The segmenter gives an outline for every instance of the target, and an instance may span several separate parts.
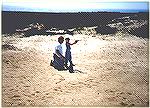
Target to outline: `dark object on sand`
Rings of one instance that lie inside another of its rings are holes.
[[[134,35],[138,37],[147,38],[149,38],[149,29],[148,25],[144,25],[138,28],[134,28],[136,29],[130,31],[130,34]]]
[[[99,33],[103,35],[114,34],[118,31],[117,30],[116,28],[112,28],[109,26],[103,25],[105,26],[99,26],[95,29],[97,33]]]

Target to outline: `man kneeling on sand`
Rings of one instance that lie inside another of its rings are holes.
[[[62,42],[63,44],[64,39],[61,35],[58,39],[58,43],[55,47],[55,52],[54,50],[53,57],[54,61],[52,62],[51,60],[51,65],[55,67],[53,68],[60,70],[64,70],[65,69],[64,65],[65,57],[63,55],[63,47]]]

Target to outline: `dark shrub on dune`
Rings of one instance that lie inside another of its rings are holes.
[[[43,29],[41,30],[35,29],[31,29],[23,32],[26,37],[37,35],[48,35],[48,33],[45,33],[47,32]]]
[[[97,31],[95,32],[102,34],[102,35],[113,34],[117,32],[117,29],[116,28],[112,28],[109,26],[98,26],[95,30]]]
[[[148,25],[144,25],[140,27],[130,31],[130,34],[134,35],[138,37],[147,38],[149,38],[149,29]]]
[[[66,30],[66,34],[73,35],[73,31]]]

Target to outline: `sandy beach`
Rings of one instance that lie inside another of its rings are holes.
[[[109,106],[118,107],[127,107],[131,106],[138,107],[145,107],[149,105],[149,101],[148,96],[149,96],[148,87],[149,83],[148,60],[148,39],[145,39],[126,34],[124,37],[119,37],[118,34],[108,35],[90,35],[76,34],[71,37],[72,42],[77,39],[81,40],[76,45],[72,46],[72,52],[73,62],[75,65],[75,73],[69,73],[69,70],[63,71],[58,71],[51,66],[50,65],[50,60],[52,59],[53,45],[57,42],[57,38],[61,35],[48,36],[43,35],[39,36],[24,37],[22,38],[14,36],[3,37],[2,40],[2,61],[2,106],[5,107],[17,106],[22,107],[31,107],[68,106],[90,106],[105,107]],[[66,37],[66,35],[62,35],[62,36]]]

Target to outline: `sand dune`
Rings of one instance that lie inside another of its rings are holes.
[[[148,106],[149,103],[148,96],[148,40],[131,36],[126,36],[122,38],[118,37],[117,34],[111,35],[96,35],[95,37],[84,35],[74,35],[70,40],[80,39],[79,43],[73,46],[72,47],[72,51],[73,61],[75,65],[75,73],[69,73],[69,71],[58,71],[49,65],[50,61],[52,58],[52,51],[53,46],[56,42],[59,35],[55,36],[34,36],[23,38],[3,37],[3,45],[6,44],[14,46],[11,50],[8,48],[3,49],[2,56],[3,61],[2,68],[2,104],[4,107],[17,106],[37,106],[77,106],[75,105],[84,106]],[[17,48],[16,50],[12,49]]]

